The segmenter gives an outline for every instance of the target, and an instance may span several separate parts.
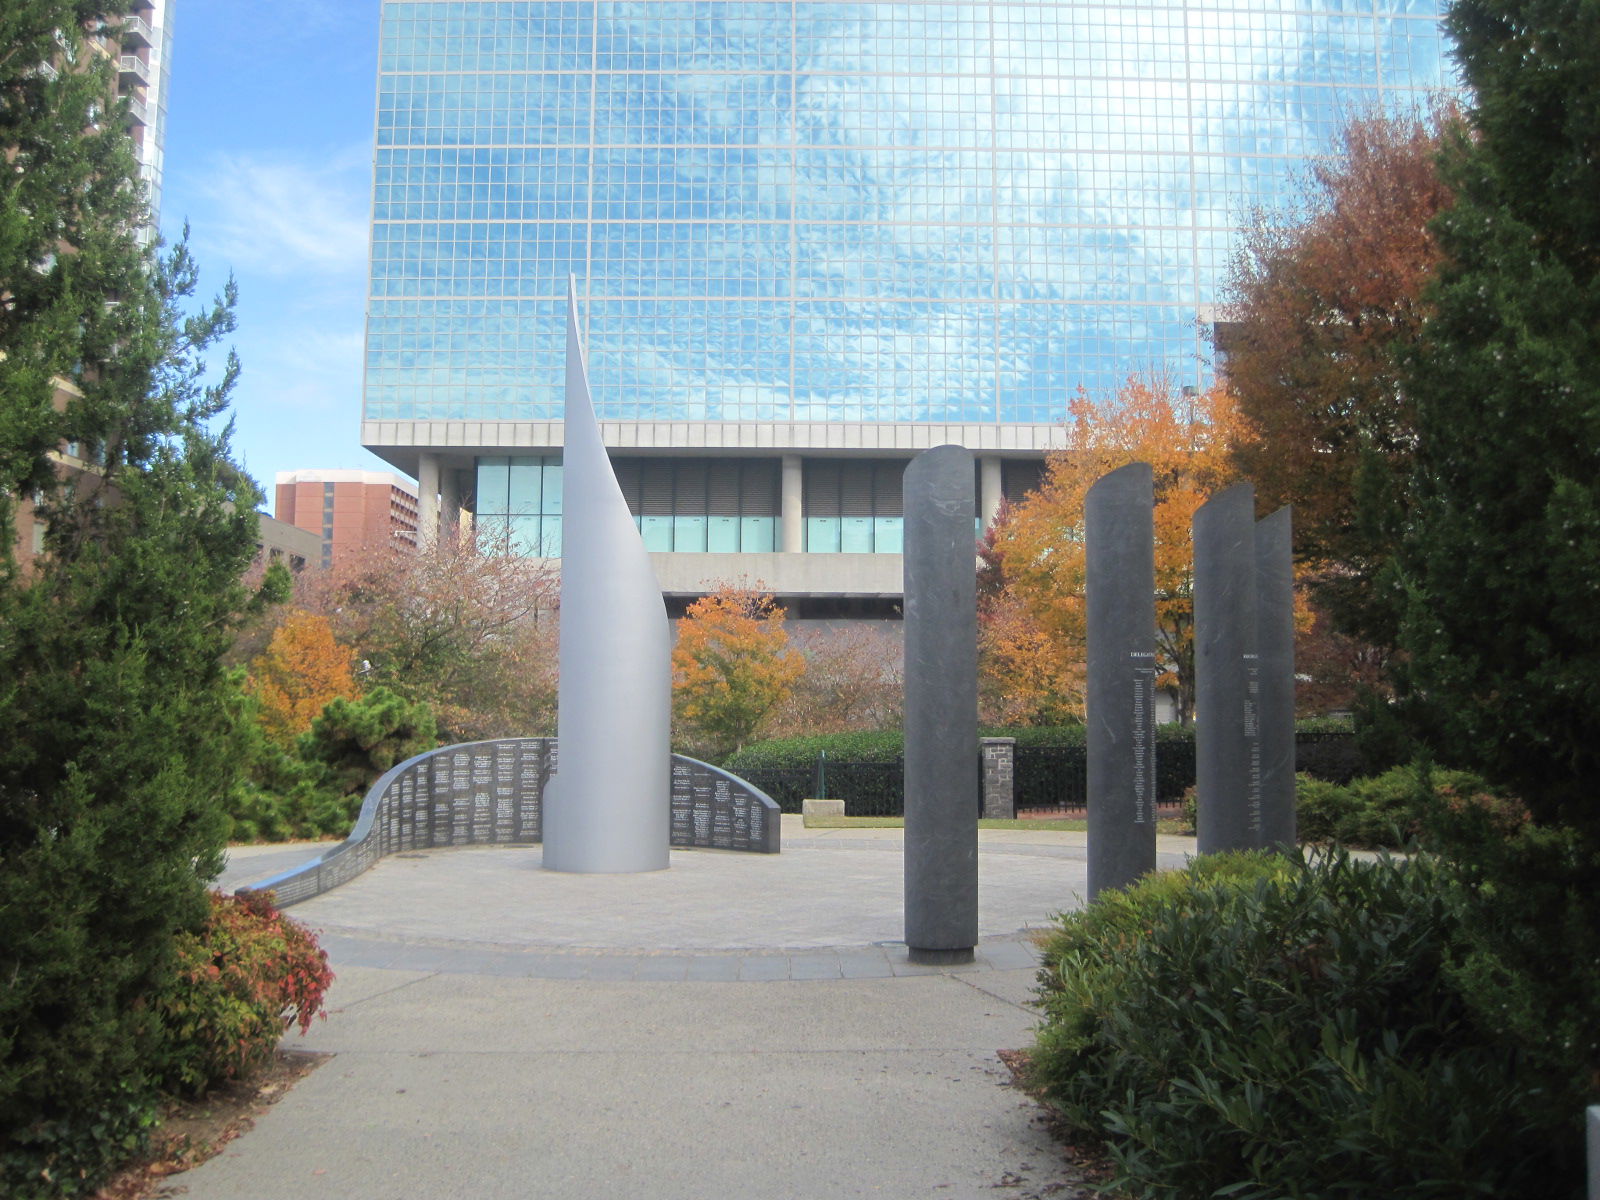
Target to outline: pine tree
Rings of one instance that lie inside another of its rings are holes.
[[[257,492],[229,459],[227,433],[213,431],[238,367],[234,361],[208,386],[202,355],[232,324],[232,292],[190,313],[197,269],[183,244],[162,256],[142,236],[143,190],[112,93],[109,65],[86,45],[84,30],[120,16],[100,3],[25,0],[0,7],[0,142],[9,157],[0,185],[0,724],[0,1041],[0,1193],[17,1196],[79,1194],[136,1141],[149,1113],[147,1067],[157,1041],[149,1001],[170,979],[175,934],[205,918],[204,883],[217,870],[228,824],[220,803],[233,781],[228,690],[219,662],[246,597],[239,579],[254,550]],[[12,553],[19,502],[30,499],[49,522],[42,555],[23,565]],[[70,441],[100,466],[66,473],[53,458]]]

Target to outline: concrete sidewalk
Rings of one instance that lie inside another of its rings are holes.
[[[1031,1103],[1010,1087],[995,1051],[1029,1044],[1034,959],[1027,931],[1077,903],[1084,884],[1084,835],[985,830],[980,844],[980,962],[961,968],[910,967],[900,942],[900,831],[806,831],[786,817],[779,857],[674,851],[671,871],[631,876],[573,876],[538,870],[539,849],[463,849],[393,857],[344,887],[290,911],[323,932],[337,976],[328,1020],[285,1044],[334,1054],[217,1158],[176,1180],[192,1199],[635,1196],[649,1198],[993,1197],[1073,1197],[1079,1194]],[[276,870],[277,847],[239,850],[222,881],[230,887]],[[1177,866],[1192,843],[1164,839],[1162,861]]]

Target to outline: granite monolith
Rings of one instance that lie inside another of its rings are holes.
[[[904,640],[905,644],[904,769],[905,938],[911,962],[948,963],[972,961],[978,933],[977,808],[979,792],[977,718],[974,464],[971,452],[949,444],[929,450],[915,458],[904,474]]]
[[[1260,752],[1260,844],[1263,848],[1292,849],[1297,843],[1295,771],[1294,597],[1291,510],[1286,505],[1258,522],[1255,529],[1258,703]]]
[[[1260,847],[1261,841],[1260,784],[1256,611],[1256,574],[1254,496],[1251,484],[1242,482],[1222,491],[1197,510],[1193,519],[1194,569],[1193,594],[1194,613],[1197,830],[1197,848],[1201,854]]]
[[[1087,666],[1088,887],[1091,899],[1104,890],[1125,887],[1156,867],[1154,706],[1155,644],[1153,505],[1153,468],[1147,463],[1134,463],[1107,474],[1091,487],[1085,499]]]

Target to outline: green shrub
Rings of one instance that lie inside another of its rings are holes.
[[[93,1194],[100,1182],[147,1150],[160,1111],[153,1090],[136,1078],[124,1078],[101,1090],[92,1107],[58,1117],[42,1118],[12,1132],[0,1145],[0,1194],[11,1200],[49,1200]]]
[[[247,1076],[269,1060],[285,1030],[297,1023],[303,1034],[317,1015],[333,975],[313,933],[273,908],[270,893],[229,896],[212,892],[210,917],[199,932],[179,936],[179,970],[172,986],[154,1005],[161,1029],[161,1044],[151,1072],[162,1089],[175,1094],[198,1094],[223,1081]]]
[[[1299,773],[1296,778],[1296,827],[1299,841],[1309,843],[1338,841],[1337,832],[1341,824],[1349,819],[1357,803],[1351,787],[1312,778]]]
[[[840,733],[768,740],[750,744],[730,755],[722,765],[730,771],[753,767],[808,767],[814,764],[819,753],[826,753],[830,759],[877,762],[896,760],[903,752],[903,734],[898,730],[854,731]]]
[[[1295,862],[1241,859],[1227,866],[1156,877],[1064,917],[1046,948],[1039,993],[1045,1017],[1033,1055],[1033,1082],[1072,1125],[1104,1137],[1118,1166],[1116,1185],[1136,1196],[1180,1200],[1218,1195],[1311,1200],[1487,1196],[1511,1198],[1575,1195],[1580,1177],[1578,1111],[1556,1103],[1540,1078],[1523,1074],[1520,1056],[1479,1025],[1444,969],[1453,924],[1446,867],[1432,859],[1369,864],[1331,853]]]
[[[1439,788],[1439,801],[1427,811],[1423,844],[1454,860],[1449,898],[1460,914],[1447,969],[1485,1027],[1500,1030],[1523,1050],[1528,1065],[1567,1093],[1572,1110],[1600,1101],[1600,922],[1595,917],[1600,888],[1600,854],[1574,829],[1535,825],[1521,803],[1478,791],[1454,792]]]
[[[1429,770],[1425,784],[1421,766],[1409,765],[1391,769],[1378,776],[1355,780],[1344,786],[1317,780],[1303,775],[1296,777],[1298,838],[1304,842],[1329,842],[1360,848],[1398,848],[1413,843],[1421,831],[1428,812],[1441,806],[1460,805],[1500,807],[1508,803],[1494,796],[1480,778],[1468,772]]]

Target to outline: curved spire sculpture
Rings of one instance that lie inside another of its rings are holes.
[[[543,866],[548,869],[579,873],[630,873],[668,868],[670,842],[670,628],[658,581],[613,472],[594,415],[578,328],[575,278],[569,278],[564,445],[558,760],[545,800]]]

